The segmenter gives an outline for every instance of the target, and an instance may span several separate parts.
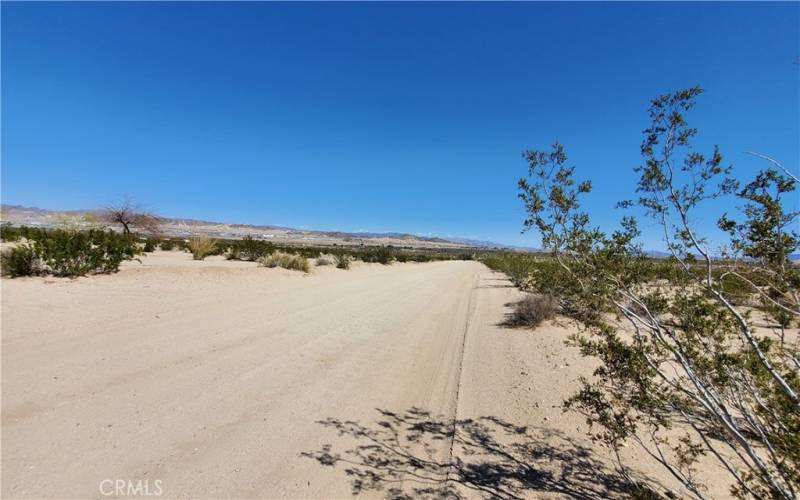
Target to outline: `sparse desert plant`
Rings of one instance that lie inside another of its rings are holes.
[[[34,250],[29,244],[24,244],[4,250],[0,256],[0,268],[3,276],[11,277],[30,276],[38,274],[41,270],[41,263]]]
[[[581,199],[592,190],[590,181],[577,182],[562,145],[556,143],[550,151],[525,151],[529,176],[518,183],[527,213],[526,228],[537,228],[554,264],[533,278],[534,287],[570,304],[583,329],[573,340],[583,355],[595,357],[599,363],[593,378],[582,379],[580,389],[564,406],[584,415],[593,428],[592,436],[617,452],[628,443],[635,443],[658,461],[695,498],[705,498],[706,492],[696,473],[697,462],[705,455],[729,474],[732,495],[744,498],[796,498],[800,485],[800,352],[796,342],[784,339],[784,325],[800,318],[800,269],[788,260],[800,245],[792,202],[798,179],[775,160],[741,189],[716,147],[708,156],[691,147],[698,130],[688,127],[685,116],[702,90],[697,87],[658,97],[651,102],[649,127],[645,131],[636,202],[621,202],[622,207],[638,206],[658,224],[672,258],[673,270],[648,258],[638,240],[640,234],[635,217],[623,217],[620,229],[609,235],[591,226],[589,215],[581,210]],[[744,205],[739,221],[723,214],[717,225],[730,235],[723,260],[716,258],[695,222],[704,201],[733,196]],[[777,324],[773,328],[758,328],[751,308],[737,305],[747,288],[760,299],[759,312]],[[616,452],[623,476],[628,470]]]
[[[320,267],[324,266],[328,266],[332,264],[332,262],[329,258],[325,257],[320,257],[316,259],[315,264],[316,266]]]
[[[161,250],[165,251],[169,251],[173,250],[176,246],[174,240],[166,239],[167,240],[162,240],[159,245]]]
[[[537,259],[533,255],[520,253],[504,253],[500,254],[493,254],[486,257],[482,260],[485,265],[494,270],[502,272],[507,275],[514,286],[524,289],[528,286],[532,274],[537,265]]]
[[[157,239],[153,238],[147,238],[143,247],[143,251],[147,253],[149,253],[153,252],[159,247],[160,243],[161,242]]]
[[[523,327],[534,328],[540,325],[544,321],[551,319],[555,316],[557,309],[557,302],[552,296],[546,295],[529,295],[524,298],[512,304],[512,311],[508,316],[504,325],[515,327]]]
[[[352,258],[349,254],[341,253],[337,253],[334,257],[336,268],[345,270],[350,269]]]
[[[265,241],[257,240],[249,234],[240,240],[232,242],[226,256],[227,260],[234,260],[255,261],[262,257],[270,254],[276,249],[274,244]]]
[[[380,263],[386,265],[390,264],[394,259],[394,253],[391,248],[383,247],[377,247],[377,248],[361,251],[359,256],[362,261],[368,263]]]
[[[271,254],[260,258],[258,262],[262,265],[269,268],[280,267],[291,270],[296,270],[305,272],[309,272],[309,264],[308,260],[305,256],[292,254],[278,251],[276,251]]]
[[[12,226],[8,224],[2,224],[0,227],[0,241],[10,242],[14,242],[19,240],[22,236],[22,232],[20,228]]]
[[[213,254],[217,249],[217,244],[215,240],[205,235],[198,235],[189,239],[188,248],[192,255],[194,260],[202,260],[206,257]]]
[[[409,256],[409,260],[419,263],[429,262],[434,259],[431,255],[423,253],[415,253]]]

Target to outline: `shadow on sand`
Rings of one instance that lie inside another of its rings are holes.
[[[379,409],[381,418],[369,427],[358,422],[329,419],[318,422],[338,432],[340,439],[351,447],[341,452],[330,444],[323,445],[320,451],[302,452],[302,456],[314,459],[323,466],[342,467],[351,480],[353,496],[371,491],[380,492],[379,496],[396,499],[427,498],[447,498],[456,499],[477,497],[511,499],[536,496],[546,493],[586,499],[640,496],[643,492],[594,457],[591,451],[558,432],[552,430],[517,426],[494,417],[453,421],[433,416],[428,412],[414,408],[401,414]]]

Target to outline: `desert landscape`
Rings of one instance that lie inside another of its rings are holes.
[[[800,75],[800,2],[141,2],[34,2],[0,1],[2,94],[0,148],[0,499],[295,499],[488,500],[492,499],[797,500],[800,496]]]
[[[118,274],[80,278],[21,278],[2,281],[3,361],[3,498],[84,498],[98,496],[103,478],[128,478],[154,488],[156,479],[168,498],[323,498],[408,496],[415,497],[627,497],[627,488],[616,476],[609,452],[586,437],[583,418],[562,412],[561,401],[591,369],[574,348],[563,345],[572,328],[555,319],[535,332],[502,326],[508,306],[521,295],[504,276],[477,262],[463,261],[383,265],[358,263],[348,272],[324,265],[305,274],[212,257],[197,263],[188,253],[156,251],[137,262],[126,262]],[[659,478],[658,469],[632,447],[638,474]]]

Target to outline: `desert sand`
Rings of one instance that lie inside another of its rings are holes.
[[[382,265],[357,263],[348,271],[322,266],[307,274],[212,258],[197,263],[181,252],[156,252],[114,274],[76,279],[26,278],[2,280],[2,497],[6,498],[104,498],[111,479],[146,483],[148,494],[171,498],[334,498],[401,496],[526,497],[563,496],[597,498],[624,496],[608,452],[590,443],[579,415],[562,413],[560,405],[592,367],[563,342],[572,330],[557,321],[533,331],[501,327],[508,302],[521,296],[502,276],[473,261]],[[630,449],[641,476],[664,477],[658,469]]]

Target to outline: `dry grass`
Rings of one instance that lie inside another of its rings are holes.
[[[305,272],[309,272],[309,263],[307,257],[276,251],[269,255],[259,259],[259,263],[264,266],[269,268],[280,267],[291,270],[296,270]]]
[[[507,326],[518,327],[536,327],[546,320],[551,319],[555,316],[557,309],[557,304],[554,298],[550,296],[530,295],[519,301],[512,304],[513,310],[508,316],[504,324]]]
[[[187,246],[193,256],[194,260],[203,260],[205,257],[214,253],[216,249],[216,240],[204,235],[201,235],[190,238]]]

